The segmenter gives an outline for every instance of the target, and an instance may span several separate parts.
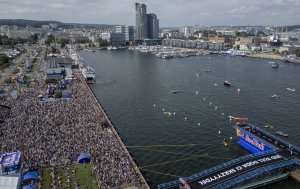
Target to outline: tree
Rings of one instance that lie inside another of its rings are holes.
[[[59,54],[60,53],[59,49],[57,49],[53,46],[51,46],[51,53],[54,54]]]
[[[47,44],[45,45],[50,45],[55,39],[55,37],[51,34],[50,34],[45,42]]]
[[[104,47],[108,46],[108,41],[106,40],[99,39],[99,45],[100,47]]]
[[[36,44],[38,41],[38,35],[36,34],[33,35],[32,34],[28,40],[30,43],[31,44]]]
[[[6,63],[10,62],[9,61],[9,58],[4,54],[0,54],[0,62],[1,64]]]
[[[61,48],[64,48],[66,44],[69,44],[70,43],[70,39],[65,38],[61,38],[60,40],[60,44]]]
[[[297,57],[300,57],[300,50],[296,50],[295,54],[296,54]]]

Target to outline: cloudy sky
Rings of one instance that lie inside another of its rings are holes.
[[[147,12],[155,12],[160,20],[160,26],[204,25],[208,26],[217,25],[285,25],[300,24],[300,0],[0,0],[0,18],[10,18],[15,19],[20,18],[24,19],[47,20],[55,20],[65,22],[87,23],[106,24],[118,24],[135,25],[135,2],[142,2],[147,4]]]

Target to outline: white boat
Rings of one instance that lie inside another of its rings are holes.
[[[272,68],[279,68],[279,64],[275,62],[275,63],[272,64]]]
[[[161,58],[165,59],[169,59],[173,58],[173,56],[165,54],[164,55],[163,54]]]
[[[231,48],[230,50],[223,52],[223,55],[231,55],[233,50]]]
[[[180,90],[175,90],[171,92],[175,94],[180,92]]]
[[[300,63],[300,58],[298,57],[286,57],[285,56],[284,61],[294,63]]]
[[[108,45],[107,50],[112,50],[112,48],[113,47],[109,46]]]
[[[87,83],[94,83],[95,77],[96,76],[95,72],[92,67],[88,66],[86,67],[82,67],[81,70],[83,77],[86,79]]]
[[[181,58],[189,57],[189,54],[185,53],[180,53],[179,56]]]
[[[278,131],[275,133],[281,136],[288,137],[288,134],[285,133],[281,131]]]
[[[286,89],[293,92],[297,91],[293,88],[288,88]]]
[[[230,80],[225,80],[224,83],[225,86],[230,86],[232,84],[228,81]]]
[[[277,94],[274,94],[270,97],[274,98],[278,98],[281,97]]]

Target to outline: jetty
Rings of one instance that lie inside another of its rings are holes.
[[[233,127],[236,131],[237,135],[239,138],[238,144],[252,153],[252,154],[238,158],[206,170],[202,171],[191,176],[182,179],[193,189],[214,189],[237,188],[253,188],[261,186],[285,179],[290,175],[297,180],[299,180],[300,158],[300,149],[297,147],[251,124],[244,123],[242,124],[238,123]],[[181,180],[180,179],[158,185],[158,189],[174,189],[183,186]]]

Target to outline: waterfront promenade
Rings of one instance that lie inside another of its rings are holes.
[[[247,57],[256,58],[269,59],[274,60],[278,60],[283,61],[284,59],[280,54],[276,54],[264,53],[259,53],[261,54],[256,54],[250,55]]]
[[[21,151],[24,158],[24,164],[26,168],[42,169],[48,167],[52,168],[54,167],[70,165],[76,162],[78,156],[82,153],[90,153],[92,158],[93,172],[97,178],[101,188],[121,188],[126,187],[147,188],[147,186],[110,122],[81,75],[78,70],[74,70],[75,79],[67,85],[67,89],[72,91],[73,99],[58,99],[54,101],[41,101],[36,97],[43,93],[47,88],[43,81],[45,74],[43,71],[44,65],[39,63],[35,73],[34,72],[36,82],[27,87],[23,85],[16,84],[13,86],[6,86],[7,91],[13,89],[18,91],[18,98],[14,99],[9,94],[3,104],[11,107],[11,113],[9,117],[5,119],[5,123],[0,128],[1,153],[15,151]],[[58,187],[57,183],[53,182],[52,187]]]

